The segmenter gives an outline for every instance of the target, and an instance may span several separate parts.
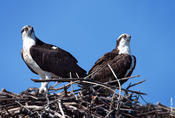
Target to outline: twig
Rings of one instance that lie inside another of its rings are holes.
[[[108,63],[108,66],[116,79],[117,81],[118,79],[117,83],[118,81],[119,90],[119,94],[118,101],[120,101],[121,95],[121,85],[119,80],[117,76],[110,65]],[[111,109],[115,95],[115,93],[114,91],[112,98],[112,100],[110,106],[110,111]],[[117,109],[119,109],[119,104],[117,104]]]
[[[70,81],[71,89],[72,96],[73,94],[75,97],[74,89],[72,81]],[[70,80],[72,77],[72,75],[70,71]]]
[[[110,117],[108,116],[114,111],[112,110],[110,111],[109,111],[105,117],[106,118]]]
[[[123,78],[120,78],[119,81],[128,80],[128,79],[140,77],[140,75],[136,75],[134,76],[127,77]],[[111,81],[105,83],[108,84],[109,84],[117,82],[119,80],[115,80]]]
[[[20,98],[20,95],[15,94],[6,90],[7,89],[2,89],[2,93],[0,94],[5,93],[7,95],[12,96],[10,97],[15,97]]]
[[[60,79],[56,79],[46,80],[32,79],[31,80],[35,82],[55,82],[53,81],[60,82],[65,82],[76,81],[84,79],[82,78],[70,78],[72,79],[68,78],[62,78]]]
[[[62,115],[62,118],[65,118],[65,115],[63,109],[62,110],[61,100],[58,100],[58,103],[60,111]]]
[[[24,108],[29,112],[31,112],[31,110],[30,110],[19,102],[18,101],[14,101],[17,103],[23,108]]]
[[[52,86],[48,89],[52,90],[56,90],[55,91],[63,89],[66,87],[69,88],[67,87],[72,86],[70,85],[75,83],[73,82],[71,83],[69,83],[63,86],[58,88],[53,88]]]
[[[146,81],[145,80],[141,80],[143,81],[140,81],[131,85],[130,83],[129,86],[125,89],[128,89],[132,87],[142,83]]]
[[[148,95],[145,93],[141,92],[132,90],[121,88],[121,90],[126,91],[133,93],[144,95]],[[118,88],[118,87],[117,86],[117,88]]]
[[[104,84],[98,82],[98,83],[92,80],[84,80],[80,78],[80,79],[75,78],[77,79],[74,78],[70,79],[64,78],[66,79],[63,78],[58,80],[57,79],[51,80],[44,80],[32,79],[32,81],[37,82],[49,82],[54,81],[63,82],[67,82],[74,81],[76,83],[80,83],[80,82],[92,84],[99,86],[105,87],[106,88],[114,92],[115,92],[115,91],[108,87]]]
[[[149,103],[144,99],[142,95],[139,95],[143,101],[147,104]]]
[[[90,76],[104,69],[107,65],[106,63],[106,65],[102,67],[99,69],[98,69],[84,78],[85,79],[89,78]]]
[[[32,105],[28,105],[30,106],[23,106],[29,110],[30,109],[34,109],[35,111],[44,109],[44,107],[42,106]],[[17,111],[21,109],[21,107],[17,107],[15,108],[10,109],[7,111],[12,112]]]
[[[115,92],[115,91],[106,85],[101,83],[94,82],[90,81],[82,80],[81,82],[90,84],[94,84],[94,85],[103,87],[108,89],[114,92]]]
[[[77,78],[80,78],[77,72],[76,74]]]

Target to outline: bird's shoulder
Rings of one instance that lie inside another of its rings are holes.
[[[35,45],[31,48],[34,48],[32,49],[36,51],[37,50],[39,52],[46,51],[48,55],[49,53],[50,56],[55,55],[56,55],[60,58],[66,58],[73,59],[76,64],[78,62],[76,58],[70,53],[63,49],[57,46],[51,44],[41,43],[41,45]]]
[[[113,51],[106,53],[95,62],[95,65],[100,64],[104,62],[110,61],[111,60],[115,58],[118,54],[114,49]]]
[[[106,64],[111,62],[118,54],[115,50],[111,50],[113,51],[106,53],[96,61],[92,68],[90,69],[89,74],[93,72],[93,71],[97,71],[96,70],[105,66],[106,66]]]

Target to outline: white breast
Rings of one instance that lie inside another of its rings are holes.
[[[33,59],[30,53],[30,49],[34,44],[35,46],[35,41],[32,39],[28,37],[27,37],[23,39],[23,57],[25,61],[28,65],[29,66],[37,73],[40,75],[44,75],[45,72],[41,69]]]
[[[119,50],[119,54],[131,54],[130,47],[130,42],[125,40],[125,39],[122,38],[119,43],[118,50]]]

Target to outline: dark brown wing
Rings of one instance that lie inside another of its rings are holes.
[[[78,63],[77,59],[74,57],[68,52],[56,46],[49,44],[47,44],[43,42],[40,40],[38,40],[40,39],[36,37],[36,45],[39,46],[40,46],[40,48],[48,49],[53,50],[52,48],[53,46],[58,48],[56,49],[58,53],[65,52],[63,53],[71,57],[75,62],[76,63]]]
[[[31,55],[33,59],[34,59],[41,69],[42,69],[48,72],[51,72],[57,75],[57,76],[64,77],[70,77],[70,71],[72,75],[72,77],[77,77],[76,74],[76,73],[81,77],[87,76],[86,75],[86,71],[77,65],[77,63],[78,61],[69,53],[62,49],[57,47],[57,49],[52,49],[53,45],[50,45],[46,44],[48,45],[34,46],[33,46],[30,50]]]
[[[111,51],[113,52],[109,52],[105,54],[103,55],[105,56],[100,57],[95,63],[93,67],[90,69],[88,74],[92,74],[90,73],[95,72],[93,71],[101,68],[105,66],[107,62],[108,63],[111,61],[109,60],[114,60],[112,59],[118,55],[115,51]]]
[[[109,63],[112,68],[116,74],[119,79],[125,77],[125,75],[128,69],[129,69],[132,62],[132,59],[130,55],[122,54],[118,55],[117,55],[112,59],[103,57],[105,61],[100,62],[102,63],[96,64],[94,65],[90,71],[89,74],[92,73],[98,69],[104,66]],[[115,79],[111,71],[107,65],[104,69],[98,72],[91,76],[91,78],[97,81],[103,82],[107,82],[111,80],[115,80]],[[122,84],[126,81],[122,81],[121,84]],[[130,75],[132,73],[131,71]]]
[[[21,49],[21,56],[23,60],[27,66],[33,73],[37,74],[32,68],[31,69],[29,65],[28,67],[28,65],[25,61],[23,57],[23,49]]]

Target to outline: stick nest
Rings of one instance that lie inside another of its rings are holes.
[[[39,94],[37,88],[29,88],[25,91],[24,91],[19,94],[13,93],[8,91],[4,89],[0,92],[0,118],[59,118],[171,118],[175,117],[175,108],[165,106],[159,103],[157,105],[151,104],[143,104],[139,101],[143,101],[143,96],[145,93],[139,91],[135,91],[131,90],[133,86],[135,86],[145,81],[143,81],[133,84],[129,84],[128,88],[117,87],[113,87],[108,84],[92,81],[85,79],[76,78],[72,79],[67,79],[67,83],[68,81],[69,83],[61,87],[50,87],[49,94]],[[110,89],[114,91],[112,95],[107,97],[100,94],[98,90],[94,89],[94,86],[100,86],[101,88]],[[80,89],[72,86],[76,84],[82,85],[84,84],[88,85]],[[59,82],[65,82],[66,79],[61,79]],[[41,80],[32,80],[36,82]],[[127,79],[129,78],[124,78]],[[53,80],[48,80],[51,81]]]

